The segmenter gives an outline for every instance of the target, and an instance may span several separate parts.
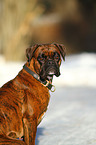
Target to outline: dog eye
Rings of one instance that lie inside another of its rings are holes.
[[[45,55],[43,54],[40,56],[43,58],[45,58]]]
[[[41,61],[45,59],[42,57],[39,58],[40,62]]]
[[[59,61],[60,58],[58,54],[56,52],[54,55],[54,59],[58,61]]]
[[[41,54],[38,58],[39,61],[41,62],[46,61],[44,60],[48,57],[43,54]]]
[[[43,53],[41,57],[44,59],[46,59],[48,57],[44,54]]]
[[[45,59],[41,56],[39,57],[38,58],[39,61],[41,61]]]

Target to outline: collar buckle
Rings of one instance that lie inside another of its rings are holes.
[[[43,85],[46,87],[49,85],[49,81],[47,80],[46,79],[46,84]]]
[[[54,85],[52,85],[51,92],[55,92],[56,88]]]
[[[43,86],[50,88],[48,89],[52,92],[55,92],[56,88],[54,85],[50,84],[51,83],[47,80],[46,79],[46,84]]]

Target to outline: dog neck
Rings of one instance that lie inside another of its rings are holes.
[[[42,84],[46,87],[53,92],[55,91],[55,86],[54,86],[47,80],[42,81],[40,78],[40,77],[37,73],[30,69],[30,67],[27,67],[29,66],[25,64],[23,67],[24,70],[31,75],[38,81],[42,83],[40,84]]]

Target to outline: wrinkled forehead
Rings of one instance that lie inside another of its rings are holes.
[[[55,47],[51,46],[45,46],[41,45],[43,46],[39,46],[36,51],[35,55],[37,58],[40,53],[44,53],[46,55],[50,55],[55,52],[58,52],[60,54],[59,50]]]

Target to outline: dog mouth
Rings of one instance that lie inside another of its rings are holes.
[[[54,67],[49,67],[45,70],[42,70],[41,73],[40,78],[41,76],[41,79],[45,80],[46,79],[52,82],[53,76],[56,75],[54,76],[59,77],[60,74],[59,69],[60,68]]]
[[[52,67],[50,67],[46,69],[46,75],[55,75],[56,73],[56,68],[54,67],[50,68]]]
[[[48,79],[51,83],[52,82],[53,76],[54,75],[56,74],[55,70],[52,69],[52,70],[47,71],[47,75],[46,73],[47,77],[47,81]]]

